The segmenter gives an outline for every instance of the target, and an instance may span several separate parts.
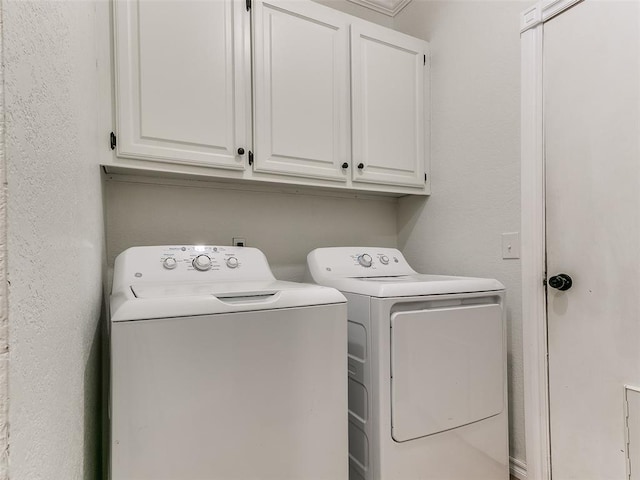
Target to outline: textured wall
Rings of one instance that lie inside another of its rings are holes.
[[[150,183],[142,183],[149,180],[120,176],[115,180],[107,179],[106,183],[108,264],[112,267],[115,256],[128,247],[138,245],[183,244],[207,244],[230,245],[233,237],[245,237],[248,245],[259,248],[265,253],[276,276],[284,280],[302,280],[307,253],[314,248],[324,246],[355,245],[375,245],[395,247],[397,242],[396,225],[397,199],[385,198],[372,200],[330,196],[325,194],[304,195],[274,191],[262,191],[259,187],[245,191],[232,185],[212,187],[196,183],[154,180]]]
[[[520,461],[525,460],[520,260],[503,260],[501,256],[501,233],[520,231],[519,151],[520,67],[519,14],[528,4],[517,1],[433,1],[415,0],[395,18],[395,29],[430,41],[432,50],[431,71],[432,127],[432,195],[428,200],[409,198],[401,200],[399,208],[399,245],[416,268],[424,272],[493,277],[503,282],[508,290],[508,310],[510,449],[511,456]]]
[[[97,157],[98,141],[96,110],[98,101],[96,61],[95,4],[91,2],[32,2],[4,0],[2,4],[4,24],[7,177],[8,181],[9,309],[10,366],[9,375],[10,409],[10,479],[15,480],[71,480],[96,478],[97,440],[98,343],[96,337],[101,305],[101,274],[104,252],[101,187]]]
[[[0,14],[0,480],[8,480],[8,370],[9,366],[8,335],[8,300],[7,277],[7,246],[6,177],[4,93],[4,61],[2,61],[2,23]]]

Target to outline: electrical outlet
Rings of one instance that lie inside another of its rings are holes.
[[[239,237],[233,237],[233,246],[243,247],[247,245],[246,244],[245,238]]]

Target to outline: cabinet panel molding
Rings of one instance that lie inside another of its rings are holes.
[[[397,185],[418,186],[425,184],[425,96],[424,92],[427,50],[427,42],[372,24],[352,24],[351,30],[352,120],[353,142],[353,181]]]
[[[241,8],[240,2],[229,0],[207,2],[187,0],[182,2],[137,0],[114,2],[116,87],[118,155],[135,158],[244,170],[246,162],[237,152],[238,147],[249,148],[250,97],[246,93],[250,83],[249,46],[245,39],[249,32],[249,14]]]
[[[341,13],[311,2],[289,1],[258,1],[254,2],[254,100],[255,171],[319,178],[346,182],[349,169],[343,169],[342,164],[349,161],[349,104],[348,19]]]

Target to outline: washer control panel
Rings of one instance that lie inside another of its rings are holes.
[[[173,245],[169,246],[156,246],[134,247],[126,250],[117,257],[115,271],[119,278],[114,277],[114,288],[117,281],[128,285],[144,282],[188,282],[211,281],[221,282],[228,281],[254,281],[274,279],[266,258],[262,252],[256,248],[246,247],[195,245]]]
[[[320,272],[322,276],[338,277],[376,277],[409,275],[417,274],[409,265],[400,251],[392,248],[378,247],[332,247],[328,248],[319,248],[311,252],[307,258],[308,269],[315,274]]]
[[[211,270],[216,271],[227,269],[239,269],[244,266],[248,266],[249,261],[261,263],[262,259],[252,258],[254,256],[250,250],[256,250],[245,247],[200,246],[182,246],[176,247],[170,246],[162,248],[154,253],[158,255],[164,269],[171,270],[179,269],[188,271],[193,270],[200,272],[206,272]]]

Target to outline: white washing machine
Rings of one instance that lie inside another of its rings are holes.
[[[412,269],[398,250],[387,248],[344,247],[315,249],[308,256],[309,280],[341,290],[348,300],[349,451],[351,480],[480,480],[504,480],[509,479],[504,286],[496,280],[419,274]]]
[[[110,408],[111,432],[111,480],[347,479],[348,475],[347,418],[347,327],[345,298],[336,289],[275,280],[264,255],[255,248],[200,246],[131,247],[116,258],[110,309],[111,379]]]

